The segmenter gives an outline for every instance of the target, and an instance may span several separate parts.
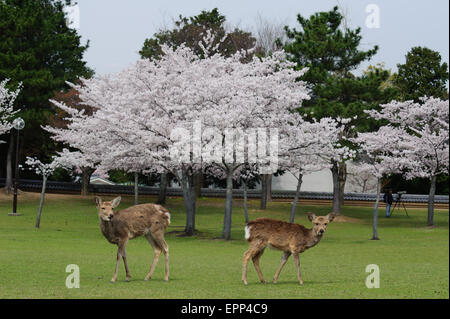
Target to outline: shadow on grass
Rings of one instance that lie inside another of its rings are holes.
[[[144,278],[133,278],[133,277],[128,281],[127,281],[124,279],[116,279],[118,280],[114,283],[111,283],[109,279],[103,279],[104,282],[109,283],[112,285],[114,285],[123,284],[123,285],[135,283],[143,283],[151,285],[153,283],[169,283],[172,281],[174,281],[175,282],[179,280],[170,278],[169,281],[165,281],[161,279],[154,279],[144,280]]]
[[[288,281],[284,280],[286,281],[279,281],[276,283],[271,282],[273,281],[268,281],[264,284],[260,282],[248,282],[248,283],[247,287],[254,286],[262,286],[267,287],[274,286],[272,287],[281,286],[298,286],[300,290],[303,287],[314,286],[322,284],[335,284],[339,282],[340,281],[304,281],[302,286],[297,282],[299,281],[294,280]]]

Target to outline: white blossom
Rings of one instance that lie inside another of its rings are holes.
[[[13,117],[18,111],[13,108],[15,100],[20,92],[21,88],[21,83],[15,91],[11,91],[6,88],[6,84],[10,80],[6,79],[0,82],[0,135],[7,133],[12,127],[12,121]],[[0,143],[4,143],[4,142],[0,140]]]

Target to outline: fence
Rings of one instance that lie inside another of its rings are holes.
[[[90,192],[98,194],[134,194],[134,186],[116,185],[106,185],[90,184]],[[47,192],[52,193],[80,193],[81,187],[80,183],[63,182],[47,181]],[[333,194],[328,192],[300,192],[300,199],[319,200],[333,200]],[[42,186],[42,181],[38,180],[25,180],[19,179],[19,189],[26,191],[40,191]],[[344,200],[349,201],[376,201],[376,194],[358,193],[345,193]],[[426,203],[428,200],[428,195],[410,194],[403,194],[402,201],[408,203]],[[218,189],[202,188],[201,193],[202,197],[225,197],[226,189]],[[272,190],[272,199],[293,199],[296,191],[284,190]],[[159,187],[138,186],[140,195],[159,195]],[[435,195],[435,203],[444,204],[449,204],[449,195]],[[182,192],[180,188],[168,188],[166,192],[167,196],[182,196]],[[248,190],[248,198],[256,198],[260,197],[260,190]],[[243,189],[233,189],[233,196],[237,198],[243,197]],[[5,186],[5,179],[0,179],[0,187]]]

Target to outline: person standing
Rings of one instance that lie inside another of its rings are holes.
[[[386,204],[386,217],[389,218],[391,214],[391,206],[393,202],[393,200],[392,189],[389,189],[388,192],[385,192],[384,197],[384,201]]]

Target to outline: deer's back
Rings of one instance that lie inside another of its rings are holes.
[[[113,224],[117,225],[115,232],[120,233],[127,232],[129,238],[133,238],[151,233],[164,233],[165,230],[170,223],[170,214],[167,209],[166,209],[160,205],[154,204],[140,204],[142,205],[137,205],[115,212],[114,215]]]

